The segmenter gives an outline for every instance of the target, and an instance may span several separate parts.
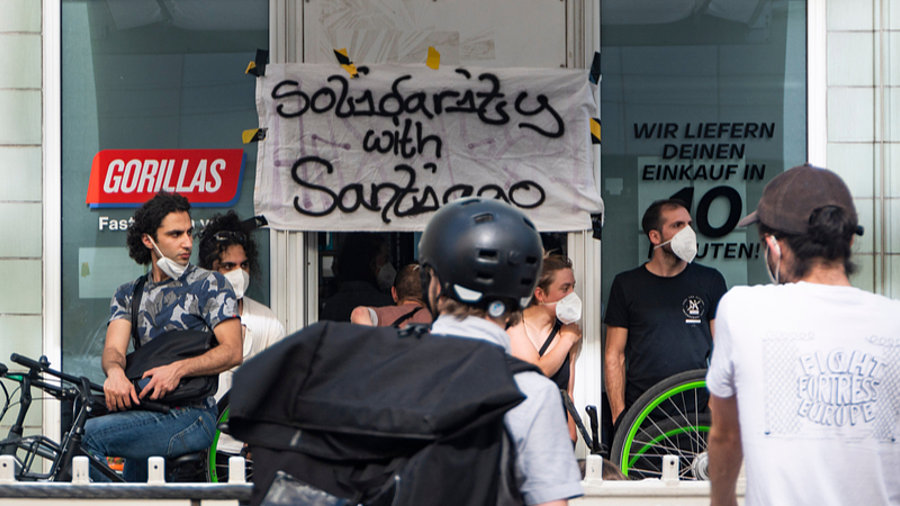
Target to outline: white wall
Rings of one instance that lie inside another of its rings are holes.
[[[825,5],[825,79],[826,97],[825,110],[826,166],[840,174],[845,179],[855,199],[861,223],[865,228],[865,235],[858,239],[854,250],[861,271],[851,279],[856,286],[895,298],[900,298],[900,177],[900,168],[895,163],[900,160],[900,60],[900,2],[889,0],[829,0]],[[823,2],[811,0],[810,4]]]
[[[42,6],[39,0],[0,0],[0,98],[0,210],[0,292],[0,362],[11,365],[8,359],[11,352],[34,356],[41,355],[43,348],[43,231],[42,90]],[[36,403],[27,421],[27,429],[32,432],[41,430],[41,409]]]

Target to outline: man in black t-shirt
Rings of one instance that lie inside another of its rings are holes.
[[[691,263],[697,250],[696,236],[691,227],[691,217],[684,203],[677,200],[663,200],[652,203],[642,218],[642,227],[651,244],[650,260],[638,268],[618,274],[613,281],[604,321],[607,325],[605,363],[606,388],[613,423],[630,407],[639,396],[657,382],[679,372],[706,367],[712,344],[713,322],[719,300],[727,289],[724,279],[717,270]]]

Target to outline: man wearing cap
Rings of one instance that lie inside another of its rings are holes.
[[[803,164],[777,176],[765,187],[756,211],[740,222],[741,227],[756,222],[765,253],[764,258],[773,284],[733,288],[720,301],[716,323],[716,343],[707,379],[713,423],[709,435],[709,463],[712,505],[736,505],[735,486],[743,455],[747,479],[746,504],[874,505],[900,503],[900,320],[900,303],[850,286],[849,277],[855,269],[850,260],[854,234],[862,234],[851,195],[842,180],[831,171]]]

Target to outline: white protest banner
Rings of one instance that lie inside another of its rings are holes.
[[[422,231],[432,213],[445,203],[468,195],[501,199],[524,211],[541,230],[567,231],[591,229],[590,214],[601,210],[602,203],[594,181],[589,120],[598,111],[586,71],[558,69],[489,69],[444,67],[435,71],[423,65],[384,64],[359,67],[359,77],[354,79],[338,65],[306,64],[271,64],[258,80],[256,96],[260,127],[267,129],[266,138],[259,143],[254,201],[257,214],[264,214],[273,228],[287,230],[378,231]]]

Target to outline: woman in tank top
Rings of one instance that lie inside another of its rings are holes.
[[[582,333],[577,323],[564,324],[557,316],[557,303],[574,292],[575,282],[571,260],[563,255],[545,255],[541,275],[530,304],[523,312],[521,320],[507,330],[511,340],[511,355],[537,365],[543,373],[571,398],[574,385],[574,363],[580,348]],[[574,421],[567,415],[570,435],[573,441],[576,437]],[[578,303],[580,313],[580,301]]]

